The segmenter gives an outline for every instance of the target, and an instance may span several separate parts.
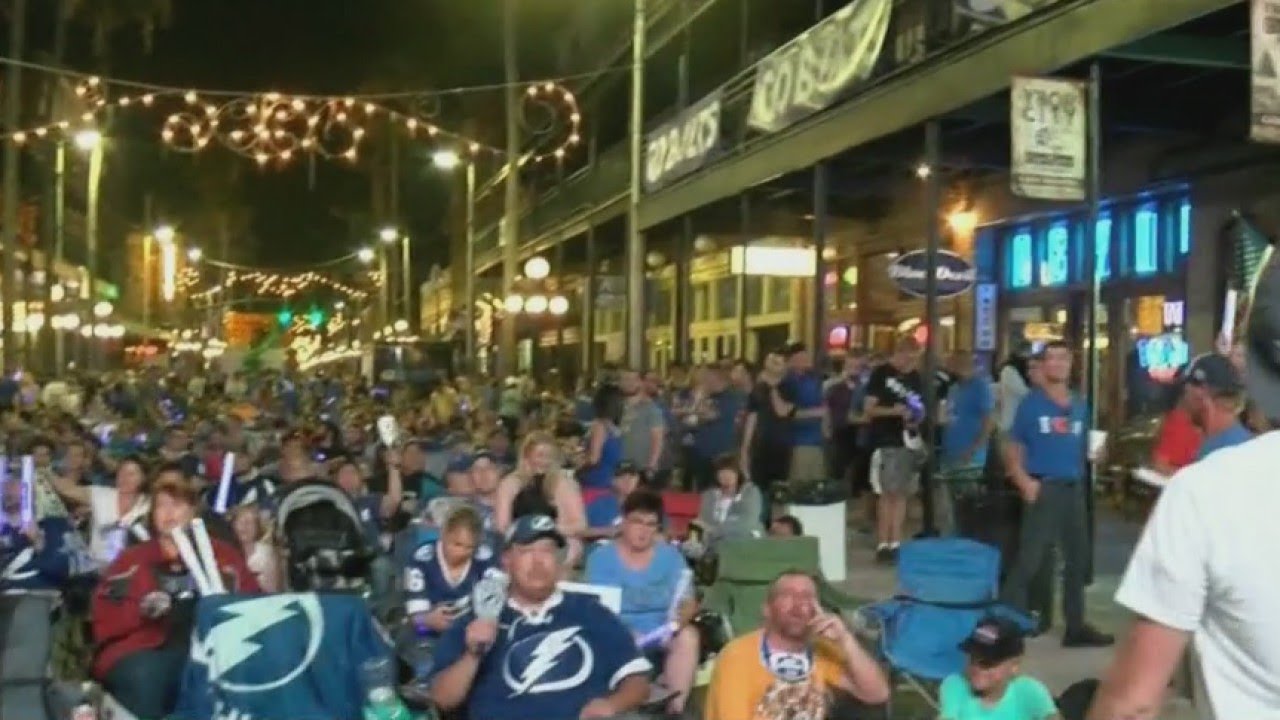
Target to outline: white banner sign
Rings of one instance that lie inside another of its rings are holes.
[[[992,27],[1019,20],[1029,14],[1061,0],[955,0],[955,7],[958,14],[970,18],[981,26]]]
[[[892,6],[892,0],[856,0],[783,46],[758,63],[748,122],[751,128],[765,132],[776,132],[803,118],[827,107],[856,83],[870,77],[886,38]]]
[[[1029,198],[1048,200],[1079,201],[1085,198],[1087,169],[1088,123],[1086,83],[1053,78],[1014,77],[1012,81],[1011,112],[1012,149],[1011,158],[1011,189],[1015,194]]]
[[[679,116],[648,134],[645,151],[645,190],[652,192],[670,181],[694,171],[701,167],[719,142],[721,126],[721,92],[717,91],[711,95],[683,111]]]
[[[1251,121],[1250,136],[1254,141],[1274,143],[1280,142],[1280,0],[1253,0],[1251,7],[1251,53],[1252,61],[1251,84]]]

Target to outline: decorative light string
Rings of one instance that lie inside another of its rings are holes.
[[[316,272],[285,273],[229,271],[225,282],[189,296],[192,301],[207,300],[237,285],[247,284],[252,286],[250,290],[254,295],[288,299],[317,286],[327,288],[343,294],[353,300],[362,300],[368,297],[368,293]]]
[[[125,84],[90,76],[75,86],[75,93],[88,108],[75,119],[65,118],[41,125],[5,132],[0,139],[22,144],[54,134],[66,135],[93,123],[109,108],[144,108],[171,107],[160,129],[161,140],[174,151],[196,154],[215,142],[262,165],[283,165],[303,154],[356,162],[370,123],[383,118],[412,138],[425,139],[445,145],[474,161],[484,155],[503,157],[506,151],[446,129],[434,121],[372,99],[360,99],[355,96],[320,96],[274,92],[229,94],[165,88],[123,93],[111,92]],[[576,97],[566,86],[547,80],[525,86],[522,113],[525,117],[540,108],[553,119],[535,132],[541,142],[552,136],[559,140],[521,157],[520,165],[564,158],[571,149],[581,143],[581,116]]]

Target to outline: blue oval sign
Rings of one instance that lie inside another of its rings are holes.
[[[976,281],[976,269],[968,260],[950,251],[941,250],[937,252],[936,287],[936,296],[942,298],[958,295],[970,289]],[[926,297],[928,252],[924,250],[917,250],[900,255],[888,267],[888,273],[890,278],[902,292],[918,297]]]

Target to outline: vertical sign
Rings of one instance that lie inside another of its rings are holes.
[[[1054,78],[1014,77],[1012,81],[1011,113],[1012,151],[1011,189],[1016,195],[1034,199],[1068,201],[1082,201],[1086,196],[1088,117],[1086,105],[1087,85],[1081,82]]]
[[[1252,0],[1251,7],[1251,119],[1250,135],[1253,140],[1261,142],[1280,143],[1280,0]]]
[[[974,349],[979,352],[994,352],[997,346],[997,285],[993,283],[982,283],[976,286],[975,297],[974,334],[975,341]]]

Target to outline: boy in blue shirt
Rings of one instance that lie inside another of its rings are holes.
[[[588,557],[585,578],[588,584],[621,588],[621,618],[638,642],[674,621],[679,624],[675,630],[641,648],[664,680],[663,685],[675,694],[668,706],[668,711],[676,716],[682,712],[696,675],[700,649],[699,635],[694,627],[688,624],[695,608],[694,601],[675,598],[688,567],[679,549],[661,540],[662,504],[661,497],[649,490],[638,490],[628,495],[623,503],[620,530],[617,538],[604,544]],[[670,617],[672,607],[677,607],[677,617]]]
[[[1025,502],[1017,558],[1003,589],[1003,600],[1018,608],[1027,609],[1030,583],[1050,560],[1054,546],[1059,545],[1063,561],[1063,610],[1066,626],[1062,644],[1066,647],[1099,647],[1112,645],[1114,639],[1085,623],[1084,593],[1089,549],[1085,481],[1089,415],[1087,407],[1068,387],[1073,353],[1065,341],[1048,342],[1042,352],[1040,365],[1042,382],[1021,400],[1003,447],[1006,466],[1011,481]]]
[[[940,720],[1061,720],[1056,704],[1046,687],[1037,680],[1020,674],[1020,660],[1024,653],[1024,643],[1021,631],[1012,622],[992,617],[980,623],[959,648],[968,655],[964,674],[954,674],[945,678],[939,690]]]

